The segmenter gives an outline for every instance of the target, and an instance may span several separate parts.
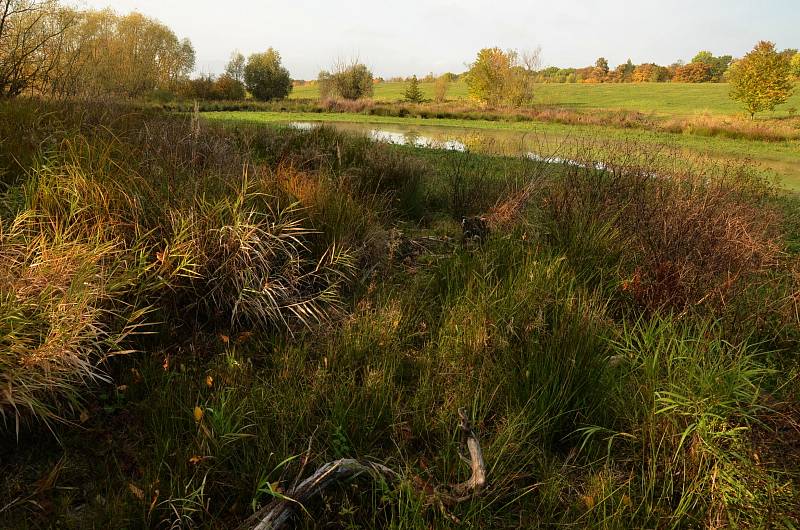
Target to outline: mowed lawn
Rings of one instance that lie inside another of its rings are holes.
[[[638,111],[668,116],[688,116],[700,114],[730,115],[743,113],[741,105],[729,98],[729,85],[724,83],[705,83],[699,84],[677,83],[662,83],[584,84],[574,83],[570,84],[539,84],[536,88],[536,100],[538,104],[571,107],[579,110],[605,109]],[[374,99],[380,101],[397,101],[403,99],[407,83],[399,82],[387,82],[375,84]],[[761,113],[762,117],[784,117],[789,115],[790,109],[800,110],[800,89],[791,98],[773,112]],[[295,86],[290,97],[314,99],[320,97],[317,83]],[[468,98],[467,86],[463,81],[449,84],[447,98],[453,100]],[[433,83],[419,83],[426,98],[433,98]]]

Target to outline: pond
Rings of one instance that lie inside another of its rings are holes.
[[[376,141],[399,145],[406,145],[421,148],[451,150],[463,152],[467,151],[510,156],[523,156],[533,160],[549,163],[575,165],[585,167],[585,164],[580,163],[563,154],[575,145],[566,146],[571,140],[567,137],[545,136],[514,131],[475,130],[464,128],[423,125],[411,126],[388,124],[296,121],[288,123],[290,127],[303,130],[310,130],[323,124],[343,132],[365,136]],[[606,168],[602,161],[591,164],[598,169]]]

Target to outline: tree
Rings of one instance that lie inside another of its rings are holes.
[[[292,81],[288,70],[281,65],[281,58],[279,53],[271,47],[266,52],[252,54],[248,59],[244,71],[244,77],[247,88],[254,98],[263,101],[286,98],[292,90]]]
[[[709,51],[704,50],[697,53],[690,64],[693,63],[701,63],[707,65],[709,68],[709,80],[720,82],[728,69],[732,60],[732,56],[728,55],[716,57]]]
[[[35,87],[40,88],[51,78],[52,74],[59,67],[65,33],[76,23],[75,12],[60,7],[56,0],[0,0],[0,99],[17,96]]]
[[[608,61],[603,57],[599,57],[596,62],[589,78],[588,81],[601,83],[607,79],[609,72],[609,68]]]
[[[110,10],[96,11],[79,11],[60,7],[55,0],[0,0],[0,97],[17,95],[25,91],[53,96],[110,94],[138,97],[155,90],[164,91],[174,90],[186,79],[194,66],[194,50],[189,39],[180,40],[169,27],[138,13],[120,16]]]
[[[337,60],[331,72],[321,71],[318,77],[321,98],[340,98],[354,100],[372,96],[374,82],[372,73],[367,66],[355,60],[348,62]]]
[[[788,99],[792,93],[793,85],[791,78],[791,67],[789,59],[786,55],[776,52],[774,43],[766,41],[760,41],[750,52],[731,66],[729,81],[731,86],[730,97],[742,103],[752,118],[756,112],[771,110]]]
[[[707,64],[700,62],[693,62],[682,66],[678,66],[673,77],[673,81],[687,83],[699,83],[706,82],[711,80],[711,69]]]
[[[225,74],[231,78],[243,84],[244,82],[244,77],[246,62],[245,56],[237,50],[231,54],[230,59],[225,68]]]
[[[609,74],[609,80],[619,83],[630,82],[632,81],[633,72],[635,71],[635,67],[629,58],[628,61],[617,66],[614,71]]]
[[[423,101],[423,95],[416,75],[413,75],[405,91],[404,96],[407,101],[415,103],[419,103]]]
[[[479,51],[476,60],[471,64],[466,76],[470,96],[478,100],[495,106],[500,103],[504,94],[504,82],[511,67],[510,55],[495,47],[493,48],[485,48]]]
[[[136,13],[120,16],[110,10],[82,12],[80,24],[72,37],[79,56],[74,93],[86,95],[112,94],[120,96],[139,97],[153,90],[175,90],[186,81],[194,66],[195,58],[194,50],[189,39],[180,40],[171,29],[157,21]]]
[[[647,63],[636,66],[631,77],[632,82],[638,83],[645,82],[660,82],[668,80],[668,69],[665,67],[657,65],[653,63]]]
[[[243,83],[226,73],[220,76],[215,80],[212,92],[215,99],[228,100],[241,100],[245,98],[245,89]]]
[[[478,100],[491,105],[507,104],[513,106],[520,106],[532,102],[535,77],[535,70],[538,65],[540,52],[538,49],[531,52],[521,54],[515,50],[503,51],[496,47],[481,49],[465,75],[470,95]]]
[[[790,66],[792,74],[797,78],[800,79],[800,53],[796,53],[790,60]]]

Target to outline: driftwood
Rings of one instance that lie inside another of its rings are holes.
[[[297,510],[328,487],[336,483],[349,481],[361,476],[368,476],[374,480],[393,483],[403,478],[399,473],[381,464],[370,461],[345,458],[326,463],[320,467],[309,477],[294,485],[283,497],[277,498],[250,517],[238,528],[242,530],[278,530],[287,527]],[[469,421],[465,410],[461,408],[459,414],[462,443],[466,446],[469,456],[460,455],[463,460],[469,464],[472,472],[469,480],[448,487],[449,492],[437,492],[432,502],[444,509],[444,505],[451,505],[465,500],[480,493],[486,486],[486,471],[481,447]]]

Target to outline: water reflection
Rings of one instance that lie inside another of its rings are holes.
[[[441,140],[412,131],[401,132],[388,130],[381,128],[369,128],[365,130],[368,137],[373,140],[398,145],[409,145],[422,148],[442,149],[446,150],[467,151],[467,145],[462,141],[455,139],[449,139]],[[300,130],[310,130],[321,125],[321,122],[291,122],[288,126]]]
[[[468,151],[516,156],[522,156],[533,161],[549,164],[563,164],[580,167],[593,167],[598,170],[606,170],[607,166],[603,162],[586,163],[553,154],[546,155],[542,153],[553,152],[551,147],[538,136],[517,132],[483,131],[478,132],[465,129],[425,126],[426,134],[420,134],[416,129],[403,126],[385,125],[377,127],[373,124],[326,122],[290,122],[288,126],[300,130],[311,130],[324,124],[345,132],[364,135],[373,140],[398,145],[407,145],[423,148],[450,150],[463,152]]]

